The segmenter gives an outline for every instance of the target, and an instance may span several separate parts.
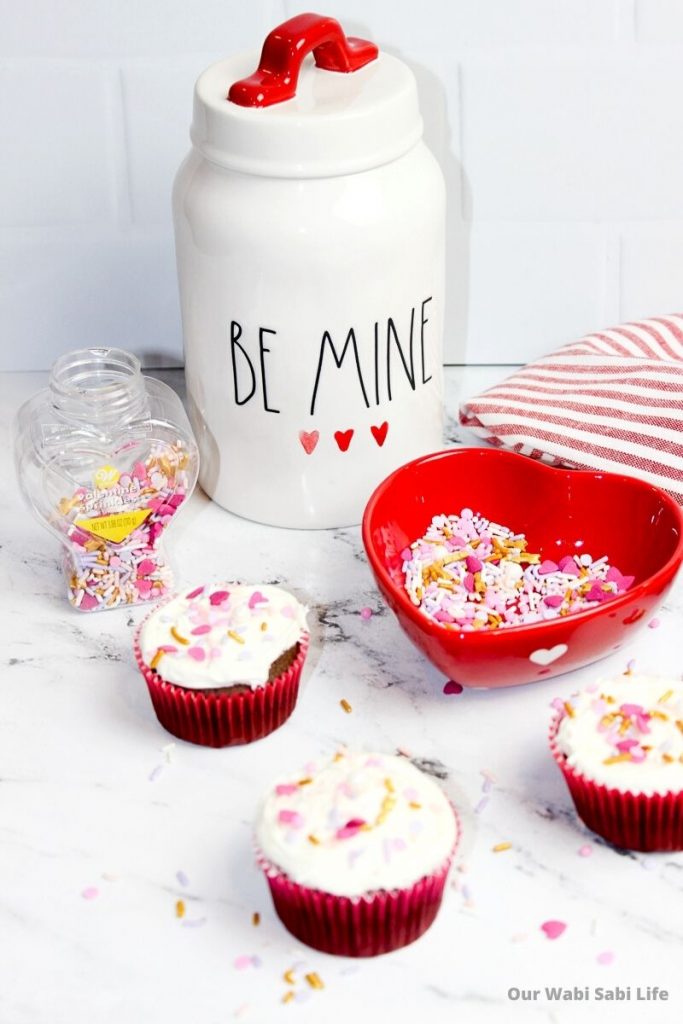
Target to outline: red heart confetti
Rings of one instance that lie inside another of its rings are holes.
[[[453,680],[448,680],[443,688],[443,693],[447,695],[457,695],[462,693],[464,688],[461,684]]]

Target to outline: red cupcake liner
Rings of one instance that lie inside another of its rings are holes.
[[[308,633],[302,636],[296,658],[287,670],[274,680],[247,692],[219,694],[208,691],[198,691],[180,686],[163,679],[157,671],[150,668],[143,659],[139,641],[143,622],[135,635],[134,650],[138,666],[147,683],[154,710],[161,725],[176,737],[202,746],[221,747],[250,743],[268,735],[281,726],[291,715],[296,704],[300,679],[309,644]]]
[[[399,949],[417,940],[434,922],[441,904],[450,867],[460,839],[460,823],[456,813],[458,830],[456,842],[450,855],[438,870],[405,889],[375,892],[355,898],[341,896],[309,888],[296,883],[265,859],[257,849],[257,861],[266,875],[276,913],[287,930],[304,944],[325,953],[350,957],[372,957]]]
[[[646,852],[670,852],[683,850],[683,792],[648,795],[613,789],[590,780],[569,765],[566,757],[559,749],[556,742],[557,732],[564,713],[560,711],[551,723],[549,739],[552,754],[563,774],[579,816],[587,827],[616,846],[630,850]]]

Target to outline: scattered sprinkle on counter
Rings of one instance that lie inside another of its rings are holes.
[[[252,925],[255,927],[259,926],[261,919],[260,913],[255,911],[252,915]]]
[[[549,920],[541,924],[540,928],[550,940],[555,940],[561,936],[565,931],[567,927],[566,923],[558,920]]]
[[[365,607],[360,610],[360,617],[366,621],[372,618],[373,612],[370,607]]]
[[[513,844],[509,841],[505,841],[495,844],[492,848],[492,852],[496,853],[503,852],[511,849]]]
[[[94,886],[88,886],[82,890],[81,894],[82,898],[88,901],[95,899],[99,894],[99,889]]]
[[[344,712],[348,714],[352,712],[352,707],[350,703],[345,699],[340,699],[340,705]]]
[[[324,989],[325,985],[319,975],[315,972],[310,972],[305,975],[305,979],[309,985],[313,989],[320,990]]]
[[[178,899],[175,904],[175,913],[177,918],[184,918],[186,910],[185,904],[182,899]]]

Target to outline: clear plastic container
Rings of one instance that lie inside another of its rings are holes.
[[[164,383],[142,375],[139,360],[123,350],[95,348],[73,351],[60,358],[52,368],[49,385],[22,406],[15,422],[15,456],[21,491],[40,520],[60,539],[64,548],[64,565],[69,603],[82,611],[93,611],[156,600],[167,593],[173,581],[164,550],[165,532],[194,488],[198,470],[198,449],[179,396]]]

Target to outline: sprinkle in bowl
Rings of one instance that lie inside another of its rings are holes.
[[[585,666],[621,648],[637,629],[647,624],[669,590],[683,559],[683,514],[674,500],[662,490],[639,479],[619,474],[556,468],[514,453],[491,448],[458,448],[423,456],[399,468],[376,488],[365,509],[362,530],[365,549],[379,588],[405,633],[441,672],[467,687],[492,688],[541,680]],[[625,575],[635,578],[629,588],[596,605],[549,620],[497,628],[464,629],[430,620],[412,601],[405,589],[404,550],[425,533],[434,516],[458,514],[465,507],[526,537],[528,548],[545,561],[589,553],[596,559],[604,556]]]

